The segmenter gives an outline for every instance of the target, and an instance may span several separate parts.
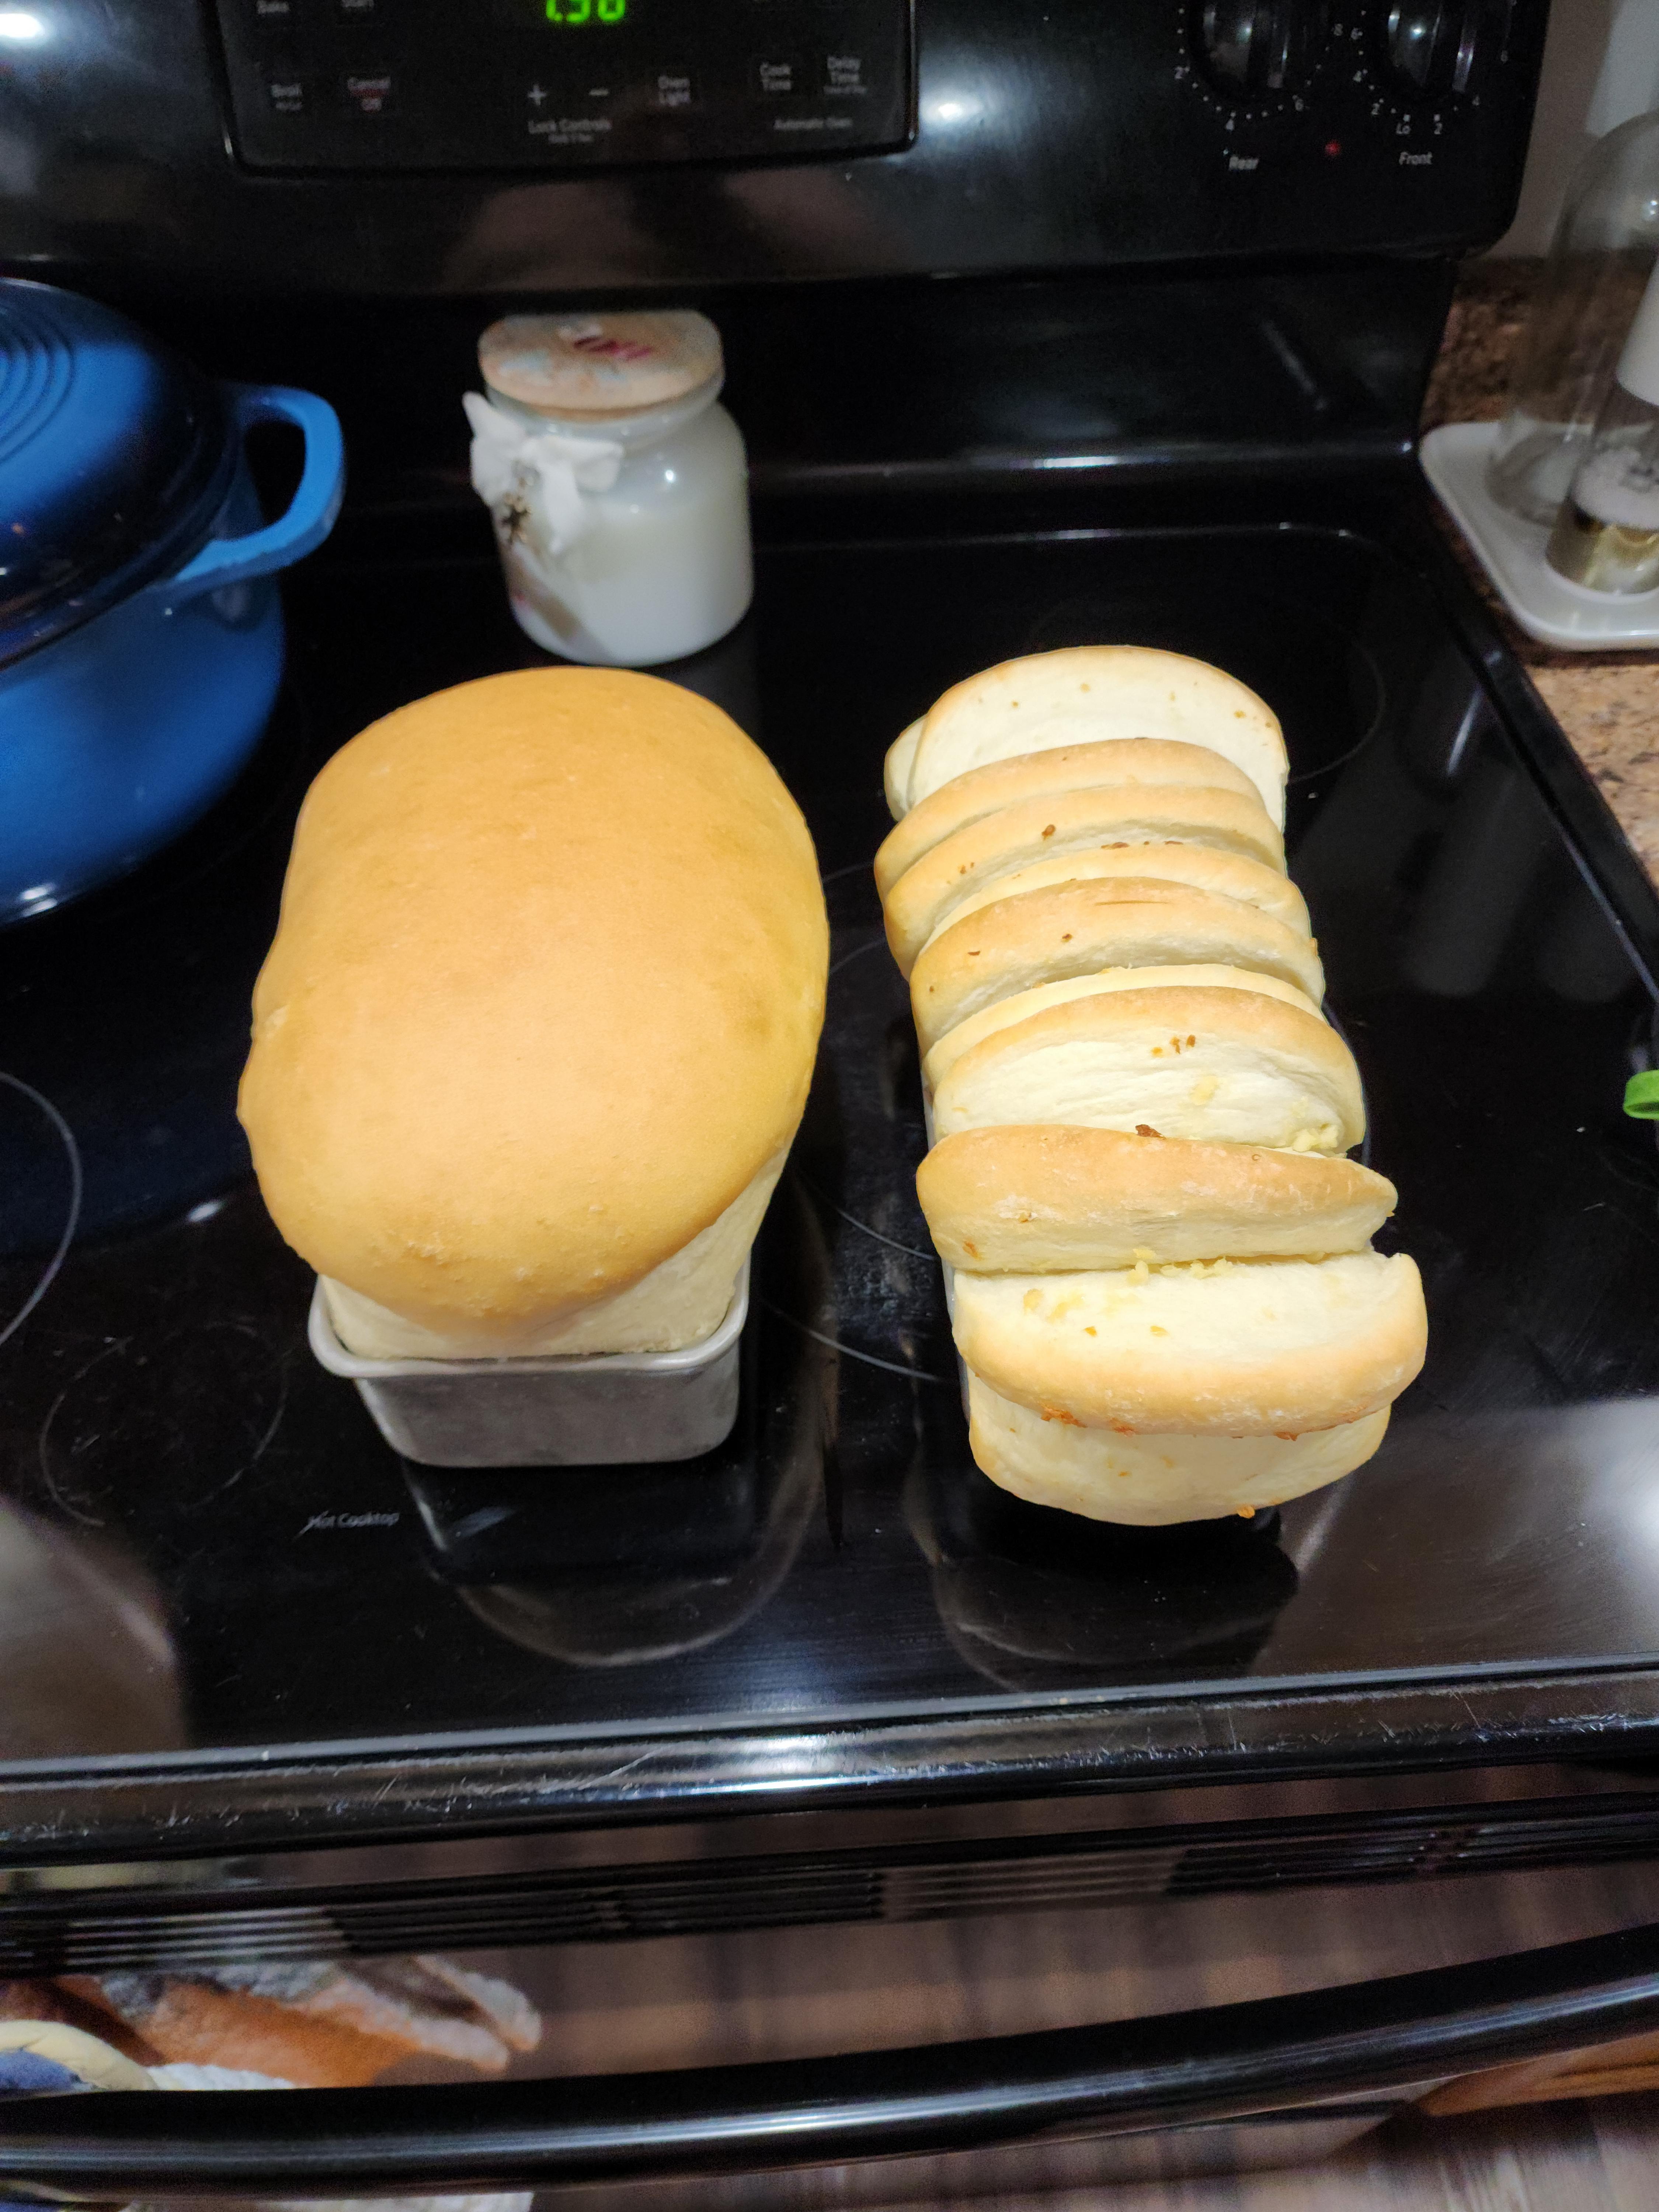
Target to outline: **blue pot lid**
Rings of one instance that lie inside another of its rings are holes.
[[[119,313],[82,297],[33,282],[0,279],[0,665],[52,641],[182,564],[205,542],[228,490],[238,456],[218,388]]]

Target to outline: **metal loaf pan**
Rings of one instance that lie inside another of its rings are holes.
[[[312,1301],[307,1333],[312,1351],[325,1370],[354,1381],[384,1438],[406,1459],[438,1467],[564,1466],[669,1462],[696,1458],[722,1443],[735,1423],[738,1404],[739,1342],[748,1310],[750,1266],[746,1257],[726,1316],[702,1342],[676,1352],[477,1360],[369,1359],[350,1353],[336,1334],[319,1280]]]

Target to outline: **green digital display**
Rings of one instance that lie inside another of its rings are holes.
[[[639,0],[483,0],[483,7],[497,23],[533,34],[548,30],[584,29],[600,25],[623,27],[624,32],[637,31],[642,22],[648,26],[653,11],[647,7],[641,15]]]

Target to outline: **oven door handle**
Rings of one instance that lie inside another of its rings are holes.
[[[0,2107],[0,2183],[8,2196],[50,2199],[199,2195],[310,2197],[473,2191],[801,2166],[1213,2121],[1455,2075],[1498,2063],[1609,2040],[1659,2025],[1659,1925],[1494,1960],[1182,2014],[918,2048],[656,2073],[423,2087],[41,2097]]]

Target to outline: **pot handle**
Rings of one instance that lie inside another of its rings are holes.
[[[336,411],[320,397],[296,388],[231,384],[223,387],[229,399],[234,434],[240,441],[256,423],[283,420],[300,428],[306,442],[301,478],[287,510],[278,520],[245,535],[210,539],[183,569],[151,587],[170,611],[205,592],[257,578],[292,564],[323,543],[338,515],[345,488],[343,437]]]

